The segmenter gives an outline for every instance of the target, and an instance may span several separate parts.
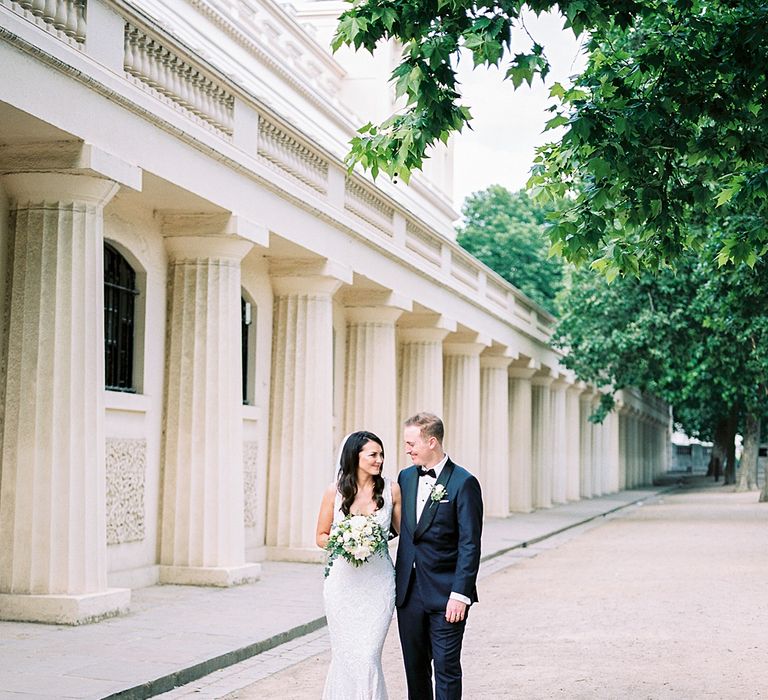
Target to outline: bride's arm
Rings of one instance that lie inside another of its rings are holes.
[[[400,534],[401,514],[401,490],[399,484],[395,483],[392,483],[392,495],[393,505],[392,520],[391,524],[396,533]]]
[[[336,484],[331,484],[324,492],[318,517],[316,532],[316,543],[318,547],[325,548],[328,541],[333,521],[333,514],[336,489]]]

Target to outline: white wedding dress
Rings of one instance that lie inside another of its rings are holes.
[[[392,619],[395,599],[394,567],[388,553],[374,555],[359,567],[354,567],[341,557],[335,558],[324,584],[324,600],[332,653],[332,658],[323,693],[323,700],[388,700],[381,662],[382,648]],[[391,481],[385,476],[384,505],[374,514],[385,533],[389,533],[393,505]],[[344,517],[341,511],[341,495],[337,492],[334,511],[334,524]]]

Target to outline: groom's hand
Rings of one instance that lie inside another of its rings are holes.
[[[465,618],[467,606],[464,602],[453,599],[449,599],[447,604],[445,616],[446,621],[450,623],[455,623],[463,621]]]

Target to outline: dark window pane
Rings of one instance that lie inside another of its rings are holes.
[[[108,390],[135,392],[133,384],[133,357],[135,298],[138,293],[135,280],[135,272],[125,259],[114,247],[104,243],[104,315],[105,353],[105,385]]]
[[[248,404],[248,399],[247,389],[248,383],[248,356],[250,315],[250,304],[241,297],[241,340],[242,346],[241,351],[242,373],[242,400],[243,404]]]

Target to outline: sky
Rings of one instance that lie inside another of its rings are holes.
[[[479,67],[473,71],[471,56],[464,57],[458,65],[464,104],[470,107],[473,117],[472,130],[466,129],[456,137],[454,169],[454,204],[458,212],[465,197],[492,184],[501,184],[514,191],[525,186],[534,157],[536,147],[556,137],[557,131],[543,133],[544,124],[553,115],[545,110],[551,103],[548,90],[556,82],[567,83],[569,76],[579,71],[585,63],[580,44],[570,30],[562,30],[563,18],[555,14],[542,15],[538,18],[532,14],[525,16],[525,25],[535,40],[543,46],[552,67],[545,84],[537,77],[530,88],[525,83],[515,91],[511,82],[503,80],[504,70]],[[530,40],[521,30],[513,35],[512,53],[517,53],[530,47]]]

